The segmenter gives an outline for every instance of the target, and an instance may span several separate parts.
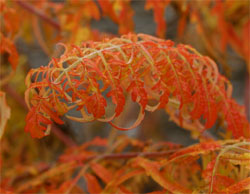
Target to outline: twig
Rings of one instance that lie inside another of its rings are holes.
[[[17,103],[27,111],[28,111],[28,108],[23,98],[12,88],[7,84],[6,84],[2,86],[2,89],[6,91],[6,93],[12,97]]]
[[[70,147],[77,146],[77,145],[72,139],[67,136],[54,124],[52,124],[52,133],[66,145]],[[7,84],[3,86],[3,88],[6,92],[9,95],[21,106],[27,111],[28,111],[28,108],[23,98],[14,90]]]
[[[63,133],[61,129],[59,128],[53,123],[52,126],[51,131],[52,129],[52,133],[66,145],[70,147],[77,146],[77,145],[73,140]]]
[[[49,17],[44,13],[37,9],[31,5],[23,1],[17,0],[16,3],[21,7],[27,10],[37,16],[41,18],[52,26],[57,30],[60,31],[61,29],[60,25],[55,21]]]
[[[83,167],[78,174],[74,179],[73,183],[70,185],[68,189],[64,194],[68,194],[70,193],[72,189],[89,167],[90,166],[90,162],[98,162],[99,160],[108,159],[128,159],[140,156],[149,157],[147,158],[158,157],[163,157],[170,154],[175,152],[180,149],[173,149],[171,150],[159,152],[141,152],[123,153],[119,153],[113,154],[115,153],[108,154],[96,155],[88,157],[87,157],[85,161],[89,162],[85,165]]]
[[[158,152],[139,152],[125,153],[109,154],[104,154],[100,156],[91,156],[86,159],[87,160],[92,160],[96,158],[97,157],[101,157],[101,159],[128,159],[140,156],[150,158],[159,157],[163,157],[175,152],[181,149],[172,149],[170,150]]]

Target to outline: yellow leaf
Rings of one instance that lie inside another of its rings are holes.
[[[250,153],[237,154],[231,153],[226,153],[222,155],[221,158],[226,159],[230,160],[229,161],[235,165],[245,165],[250,167]]]
[[[83,41],[89,40],[89,39],[91,35],[90,28],[86,27],[82,27],[78,29],[75,35],[75,40],[74,44],[78,45]]]

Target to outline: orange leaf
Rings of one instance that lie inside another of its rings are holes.
[[[101,165],[97,163],[91,163],[91,165],[90,165],[92,169],[98,177],[102,179],[102,182],[103,180],[106,184],[109,183],[112,179],[113,175],[112,172],[111,172],[105,168]]]
[[[0,91],[0,139],[1,139],[4,133],[4,131],[6,127],[7,122],[10,117],[11,112],[10,108],[7,104],[6,100],[6,96],[4,92]]]
[[[134,160],[136,160],[136,164],[141,167],[144,168],[147,174],[152,177],[153,181],[154,180],[164,188],[169,191],[173,193],[192,193],[192,191],[182,186],[177,184],[178,183],[171,182],[161,173],[159,169],[160,165],[158,165],[158,163],[142,158],[139,157]]]
[[[0,53],[2,53],[7,52],[9,56],[8,59],[11,65],[13,70],[15,71],[17,67],[18,63],[19,57],[17,50],[14,44],[11,39],[10,39],[6,37],[1,33],[0,34]]]
[[[221,144],[218,142],[212,141],[210,142],[202,142],[198,144],[192,145],[186,148],[181,149],[181,150],[176,152],[170,156],[168,162],[170,162],[176,159],[186,156],[195,156],[199,154],[203,154],[221,148]]]
[[[101,193],[102,190],[100,185],[99,185],[98,181],[95,176],[92,175],[88,173],[84,174],[85,179],[87,183],[88,192],[91,193]]]
[[[140,169],[138,170],[133,170],[127,173],[123,173],[125,172],[121,170],[119,173],[119,171],[115,173],[117,174],[114,175],[115,178],[108,184],[108,187],[112,188],[116,187],[120,185],[124,182],[131,178],[136,176],[137,175],[143,174],[145,171]],[[117,176],[118,175],[120,176]]]
[[[229,194],[239,193],[245,190],[249,190],[250,188],[250,177],[249,177],[247,178],[246,178],[228,187],[222,191],[221,192]]]

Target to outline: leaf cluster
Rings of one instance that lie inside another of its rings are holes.
[[[224,125],[226,129],[232,132],[234,137],[249,137],[249,124],[244,114],[244,108],[237,104],[231,97],[232,89],[228,80],[223,76],[219,74],[216,64],[209,58],[201,55],[193,48],[182,44],[174,46],[174,43],[143,34],[134,35],[130,34],[119,38],[107,39],[102,42],[86,42],[80,47],[65,48],[65,53],[58,59],[53,59],[48,66],[31,70],[26,78],[26,84],[28,88],[25,95],[26,101],[30,109],[26,119],[27,124],[25,130],[35,137],[41,138],[49,131],[49,127],[53,121],[59,124],[64,124],[60,117],[66,114],[66,118],[81,122],[86,122],[97,120],[110,123],[114,127],[121,130],[128,130],[136,127],[142,120],[146,110],[152,112],[163,107],[171,115],[171,119],[184,128],[201,132],[213,126],[218,116],[225,121]],[[139,115],[134,124],[128,128],[117,127],[111,120],[120,115],[124,108],[126,96],[131,96],[132,100],[140,106]],[[66,113],[71,109],[75,109],[81,113],[81,118],[71,116]],[[106,111],[106,107],[112,107],[111,103],[115,105],[114,110]],[[150,100],[157,101],[156,105],[149,105]]]
[[[39,192],[54,193],[86,193],[76,184],[82,177],[86,184],[88,193],[145,193],[144,187],[139,186],[145,184],[152,185],[147,189],[159,193],[219,193],[238,193],[249,188],[249,162],[249,148],[250,144],[244,140],[205,141],[185,148],[179,145],[167,142],[160,142],[154,143],[150,141],[143,142],[136,139],[132,139],[125,136],[119,136],[110,148],[106,139],[96,138],[89,142],[85,143],[78,147],[73,147],[66,150],[60,157],[58,161],[55,165],[37,165],[35,173],[28,172],[26,176],[22,174],[18,175],[12,182],[5,180],[2,184],[2,191],[24,193],[31,192],[35,193]],[[240,182],[238,180],[238,173],[241,172]],[[76,173],[76,177],[72,178],[72,173]],[[200,159],[203,164],[198,164]]]

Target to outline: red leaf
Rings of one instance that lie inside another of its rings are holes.
[[[228,130],[232,131],[233,135],[237,138],[241,137],[245,137],[249,138],[250,136],[250,126],[248,122],[246,122],[245,110],[242,106],[238,105],[234,100],[227,100],[229,101],[225,102],[224,107],[225,120],[227,121],[227,126]]]
[[[164,93],[161,95],[160,99],[160,103],[159,108],[165,108],[165,107],[169,100],[169,97],[170,93],[168,89],[165,89]]]
[[[112,172],[111,172],[105,168],[101,165],[97,163],[91,163],[91,165],[90,165],[92,169],[98,177],[102,179],[102,182],[103,180],[106,184],[109,183],[112,179],[113,175]]]
[[[26,123],[25,128],[25,132],[30,132],[31,136],[34,138],[41,138],[45,136],[45,133],[44,133],[46,129],[42,124],[44,121],[48,122],[43,124],[47,125],[52,123],[52,121],[45,119],[44,118],[40,113],[39,115],[39,107],[32,107],[28,114],[27,115],[25,119]]]
[[[98,182],[99,181],[95,178],[96,177],[88,173],[87,173],[85,174],[84,175],[85,179],[87,183],[88,192],[91,193],[101,193],[102,191],[101,187]]]
[[[120,87],[118,88],[116,88],[107,93],[107,97],[112,97],[112,100],[116,106],[115,113],[116,111],[116,117],[118,117],[121,113],[123,110],[125,103],[125,99],[122,88]]]
[[[47,115],[51,117],[51,119],[53,119],[56,123],[60,124],[64,124],[64,123],[59,117],[58,113],[53,111],[53,106],[50,105],[47,101],[43,101],[42,105],[41,106],[42,110],[43,109]]]
[[[104,114],[105,116],[105,107],[107,106],[106,99],[101,95],[96,93],[94,94],[93,95],[88,97],[86,106],[89,113],[93,114],[95,118],[99,118],[103,116]]]
[[[160,38],[164,38],[166,33],[166,23],[164,13],[165,13],[165,9],[168,5],[170,2],[170,0],[158,1],[151,0],[147,0],[145,6],[145,10],[153,9],[154,13],[154,19],[157,25],[156,35],[160,37]]]
[[[11,65],[13,70],[15,71],[17,67],[18,63],[19,57],[18,53],[14,44],[9,38],[5,37],[4,36],[1,32],[0,34],[0,53],[2,53],[7,52],[9,55],[8,59]]]

